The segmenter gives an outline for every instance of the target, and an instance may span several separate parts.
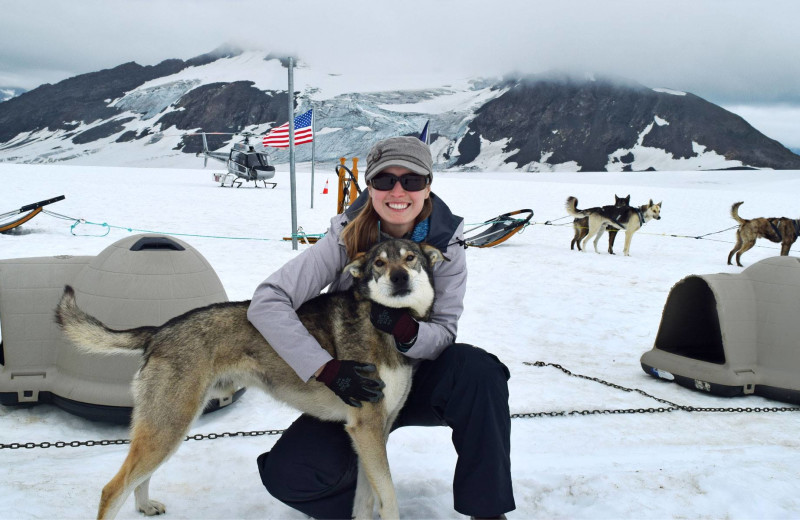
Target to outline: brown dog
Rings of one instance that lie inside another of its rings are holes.
[[[589,234],[589,217],[580,217],[573,220],[574,236],[571,242],[571,250],[574,250],[575,246],[581,251],[581,241]],[[622,214],[621,210],[629,208],[630,200],[630,194],[625,197],[620,197],[615,194],[615,204],[601,207],[591,208],[588,211],[592,210],[601,211],[613,216],[614,220],[618,219]],[[607,228],[609,234],[608,253],[614,255],[613,247],[618,229],[614,227]]]
[[[755,246],[756,238],[765,238],[776,243],[781,243],[781,256],[788,256],[789,250],[800,234],[800,219],[792,219],[783,217],[744,219],[738,215],[738,208],[744,201],[733,203],[731,210],[731,216],[740,224],[736,234],[736,244],[728,255],[727,264],[731,265],[732,256],[736,253],[736,262],[738,266],[742,267],[740,260],[742,254]]]

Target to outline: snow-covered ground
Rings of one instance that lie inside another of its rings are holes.
[[[468,224],[476,224],[502,213],[527,207],[535,210],[534,224],[497,248],[467,250],[471,276],[458,338],[496,353],[510,368],[511,413],[661,407],[648,397],[569,376],[552,367],[533,367],[525,362],[543,361],[682,404],[697,406],[786,406],[756,396],[726,399],[692,391],[648,376],[640,369],[640,355],[652,348],[669,288],[689,274],[738,273],[742,269],[724,264],[734,238],[733,229],[698,240],[691,237],[731,228],[730,204],[743,199],[742,216],[799,216],[800,172],[728,171],[720,172],[572,173],[437,173],[433,187]],[[508,518],[800,518],[798,456],[799,413],[703,413],[671,412],[512,419],[512,463],[517,509]],[[215,268],[231,300],[247,299],[260,281],[297,253],[281,238],[291,232],[289,173],[278,171],[276,190],[220,188],[211,181],[211,171],[0,164],[0,212],[63,194],[67,197],[49,210],[88,221],[70,233],[71,222],[40,214],[15,234],[0,235],[0,258],[97,254],[110,244],[140,230],[173,233],[199,250]],[[275,435],[187,442],[152,478],[152,496],[166,503],[168,518],[305,518],[270,497],[260,484],[254,459],[275,443]],[[0,450],[2,518],[92,518],[102,486],[118,470],[128,446]],[[452,509],[451,480],[456,457],[446,428],[404,428],[392,434],[388,448],[403,518],[460,518]],[[630,196],[634,204],[663,201],[662,220],[649,222],[633,239],[630,257],[570,251],[572,228],[563,206],[568,195],[579,197],[579,207],[612,204],[614,194]],[[125,427],[89,422],[47,404],[28,408],[0,407],[0,443],[74,441],[126,438]],[[249,391],[234,405],[199,419],[192,434],[278,429],[288,426],[297,413],[255,391]],[[298,167],[298,223],[309,233],[323,232],[335,209],[335,191],[321,195],[326,180],[335,185],[333,172],[317,170],[312,210],[308,167]],[[746,266],[779,253],[776,245],[763,241],[742,257]],[[139,518],[130,497],[119,518]]]

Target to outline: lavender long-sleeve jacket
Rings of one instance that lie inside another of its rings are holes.
[[[257,287],[248,310],[248,318],[276,351],[304,381],[308,381],[316,371],[332,358],[306,329],[295,312],[303,303],[316,296],[326,287],[331,291],[344,290],[352,285],[352,276],[341,271],[349,261],[340,238],[341,229],[357,214],[367,197],[362,195],[346,212],[331,219],[330,229],[316,244],[288,262]],[[417,340],[405,355],[413,359],[434,359],[449,345],[455,341],[458,320],[462,312],[467,276],[465,248],[456,241],[463,239],[463,219],[453,214],[442,200],[431,193],[433,205],[428,236],[425,241],[441,250],[450,261],[437,263],[434,267],[435,300],[430,321],[420,323]]]

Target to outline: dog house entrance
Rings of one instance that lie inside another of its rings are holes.
[[[722,339],[716,299],[706,281],[699,277],[687,277],[672,289],[665,306],[660,327],[655,342],[655,348],[670,353],[697,360],[721,365],[726,362]]]

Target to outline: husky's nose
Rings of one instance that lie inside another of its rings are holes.
[[[409,279],[408,272],[404,269],[395,269],[390,272],[390,279],[393,285],[398,286],[404,286],[408,283]]]

